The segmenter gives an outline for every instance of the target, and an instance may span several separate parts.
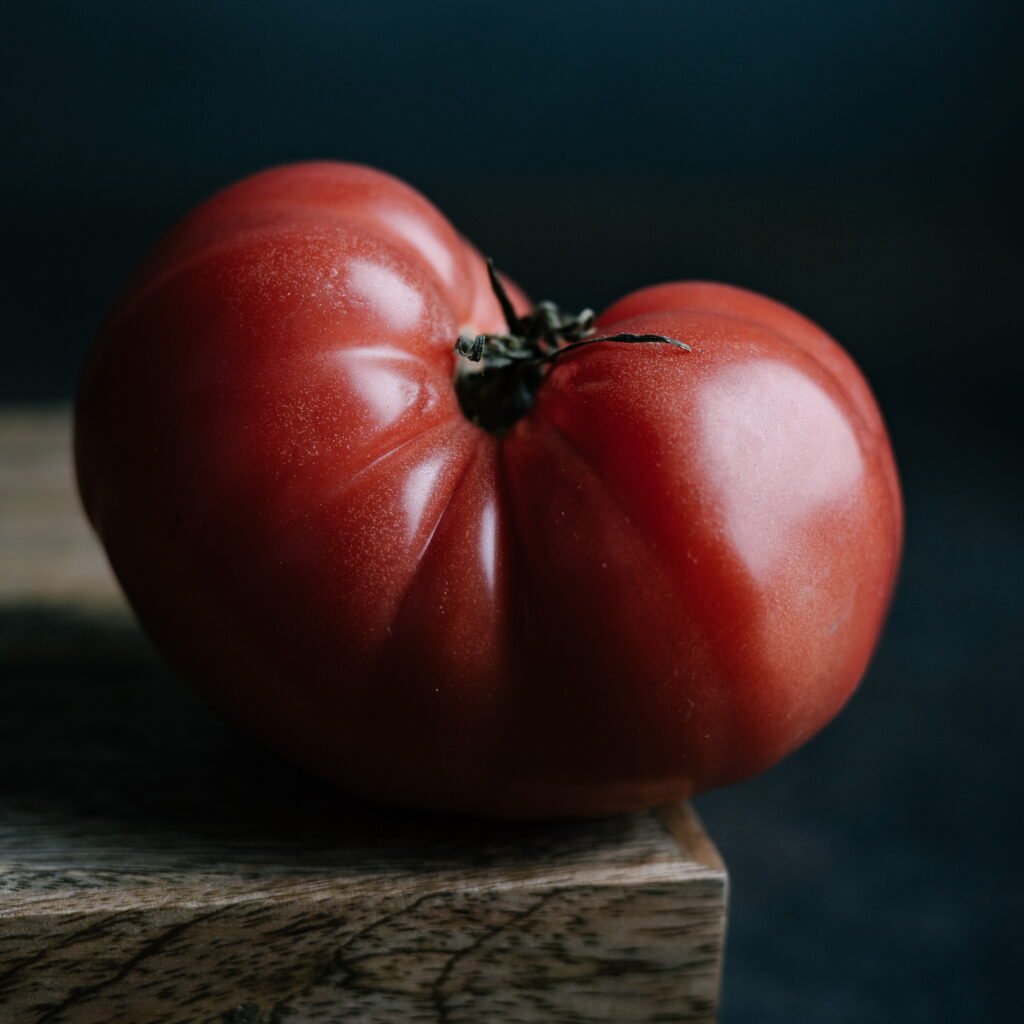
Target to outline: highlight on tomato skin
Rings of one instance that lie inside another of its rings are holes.
[[[778,302],[725,284],[665,283],[627,295],[598,316],[530,302],[412,188],[382,172],[352,164],[312,163],[277,168],[241,181],[196,208],[154,248],[98,333],[80,384],[75,417],[76,472],[83,504],[139,620],[168,662],[221,712],[305,768],[360,796],[412,806],[508,817],[599,816],[677,799],[760,772],[810,738],[838,712],[865,673],[891,598],[902,546],[902,503],[892,451],[873,395],[851,358],[822,329]]]

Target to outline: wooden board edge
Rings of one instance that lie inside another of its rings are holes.
[[[681,802],[661,806],[653,812],[678,845],[683,856],[725,877],[727,872],[724,862],[691,804]]]

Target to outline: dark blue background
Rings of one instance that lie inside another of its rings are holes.
[[[1,23],[3,103],[0,400],[67,400],[93,327],[145,247],[193,203],[232,179],[271,163],[326,156],[380,165],[412,181],[534,295],[599,306],[641,283],[691,276],[729,280],[776,295],[817,319],[845,343],[872,379],[892,429],[908,495],[908,547],[902,583],[886,637],[861,694],[827,733],[765,777],[698,802],[732,869],[734,892],[724,1022],[993,1020],[1020,1012],[1011,974],[1019,966],[1022,905],[1015,821],[1021,803],[1024,541],[1020,447],[1022,227],[1017,139],[1021,131],[1021,37],[1005,3],[845,0],[773,4],[712,2],[325,3],[32,3],[7,10]]]

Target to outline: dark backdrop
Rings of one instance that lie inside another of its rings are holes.
[[[762,779],[700,799],[699,806],[731,866],[734,883],[724,1022],[991,1020],[1020,1011],[1011,971],[1018,968],[1022,892],[1013,827],[1021,805],[1022,628],[1024,624],[1024,538],[1020,448],[1022,223],[1016,141],[1021,129],[1021,35],[995,0],[810,0],[785,4],[520,0],[519,4],[366,2],[247,3],[34,3],[8,6],[1,23],[3,101],[0,401],[68,400],[94,324],[146,246],[192,204],[228,181],[274,162],[325,156],[378,164],[413,182],[533,294],[596,307],[643,283],[694,276],[744,284],[789,302],[831,329],[867,371],[890,423],[909,503],[906,565],[889,628],[861,693],[833,727]]]

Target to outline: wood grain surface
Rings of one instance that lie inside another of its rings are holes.
[[[0,721],[0,1022],[277,1023],[310,1022],[624,1022],[714,1020],[724,940],[726,871],[691,810],[684,805],[597,821],[510,825],[371,807],[346,798],[281,762],[210,714],[162,665],[132,622],[73,498],[66,411],[0,411],[0,668],[4,709]]]

